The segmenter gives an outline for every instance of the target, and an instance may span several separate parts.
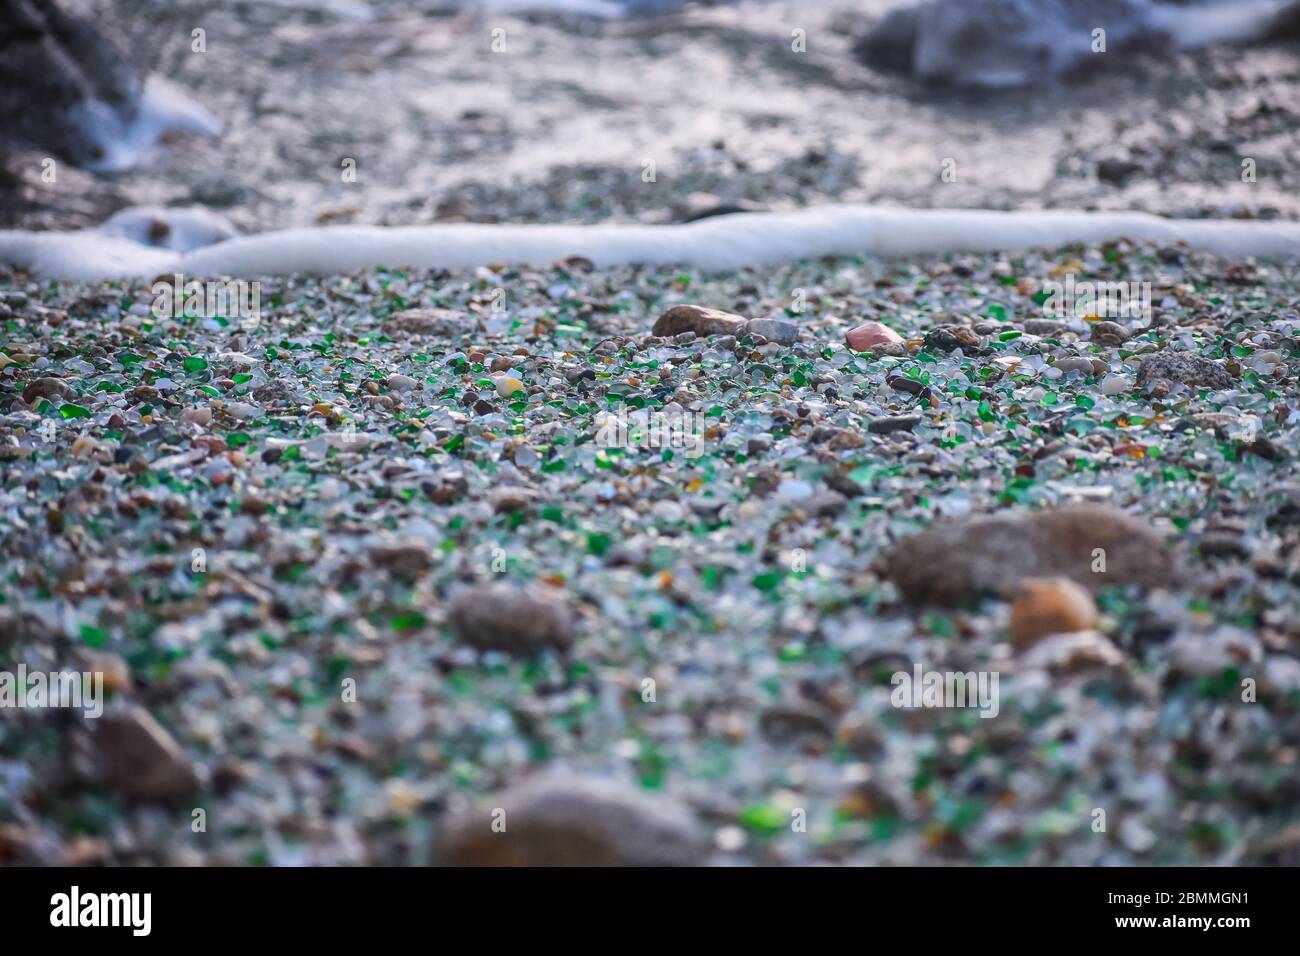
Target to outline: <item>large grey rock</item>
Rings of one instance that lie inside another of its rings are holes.
[[[672,337],[685,332],[692,332],[701,337],[712,335],[742,335],[748,320],[740,316],[714,309],[697,305],[680,305],[667,310],[659,316],[652,329],[652,334],[661,337]]]
[[[1118,509],[1099,505],[1076,505],[1029,513],[1002,513],[941,520],[926,530],[903,539],[886,555],[883,570],[911,604],[953,605],[987,593],[1008,597],[1014,596],[1028,577],[1064,576],[1089,589],[1134,584],[1152,587],[1170,584],[1178,573],[1175,555],[1148,526]]]
[[[528,656],[550,648],[565,649],[573,642],[574,617],[572,609],[562,595],[537,588],[518,589],[503,585],[486,585],[469,588],[456,594],[451,603],[449,616],[461,642],[482,650],[496,650],[520,656]]]
[[[799,332],[799,326],[792,322],[771,318],[756,318],[750,320],[745,327],[745,333],[752,335],[760,335],[768,341],[780,344],[792,344],[797,340]]]
[[[667,797],[651,795],[613,781],[550,774],[495,795],[476,808],[449,819],[443,826],[438,845],[438,863],[449,866],[687,866],[702,863],[708,848],[708,839],[687,808]]]
[[[407,335],[426,335],[450,338],[477,330],[482,325],[477,318],[450,309],[421,307],[402,310],[391,314],[384,320],[384,331],[392,337],[397,338]]]
[[[1234,379],[1225,367],[1210,360],[1180,352],[1161,352],[1144,359],[1138,369],[1136,381],[1140,389],[1159,381],[1186,385],[1190,387],[1221,390],[1233,387]]]
[[[105,714],[99,720],[95,737],[101,774],[108,785],[128,796],[144,800],[166,800],[188,795],[198,788],[199,780],[187,755],[171,735],[143,707],[131,707],[118,712]]]

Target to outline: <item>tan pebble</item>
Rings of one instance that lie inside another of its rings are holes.
[[[211,454],[218,454],[226,450],[227,446],[225,439],[216,435],[202,435],[197,437],[192,441],[192,445],[197,448],[204,448]]]
[[[102,675],[103,687],[108,690],[126,692],[132,690],[132,681],[129,668],[125,661],[116,655],[89,652],[84,655],[87,661],[92,675]]]
[[[181,421],[183,422],[196,424],[204,427],[210,423],[212,416],[212,410],[206,406],[193,406],[185,409],[181,415]]]
[[[411,816],[419,809],[421,802],[419,792],[406,781],[400,778],[392,778],[385,783],[385,793],[389,810],[395,816],[402,818]]]
[[[1029,578],[1024,581],[1021,593],[1012,604],[1010,627],[1013,645],[1018,649],[1027,648],[1048,635],[1070,633],[1089,630],[1095,627],[1098,617],[1097,609],[1091,596],[1085,589],[1067,578],[1055,577],[1051,578]]]
[[[82,435],[75,440],[72,446],[71,451],[74,457],[91,457],[98,451],[100,444],[93,436]]]

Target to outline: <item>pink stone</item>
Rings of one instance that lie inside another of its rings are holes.
[[[892,329],[887,326],[877,322],[867,322],[848,331],[845,336],[846,343],[850,349],[860,352],[866,351],[877,346],[893,343],[902,343],[904,339]]]
[[[901,336],[887,325],[882,325],[878,323],[866,323],[844,333],[844,343],[856,352],[864,352],[879,345],[888,345],[892,342],[896,343],[904,341]]]

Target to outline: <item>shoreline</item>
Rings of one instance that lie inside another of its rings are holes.
[[[837,256],[913,257],[992,252],[1012,254],[1073,244],[1156,239],[1222,255],[1287,260],[1300,259],[1300,222],[1172,219],[1141,213],[1111,213],[1058,210],[991,211],[830,206],[788,213],[738,213],[673,225],[568,225],[450,224],[396,227],[338,225],[237,237],[184,252],[175,252],[88,230],[66,233],[0,232],[0,263],[28,270],[40,277],[100,281],[169,273],[240,278],[296,273],[339,275],[375,268],[470,269],[495,264],[543,266],[577,256],[602,269],[633,265],[697,268],[714,273]]]

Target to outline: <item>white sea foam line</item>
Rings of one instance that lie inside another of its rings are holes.
[[[1143,213],[1052,211],[913,210],[863,206],[829,206],[785,213],[735,214],[679,225],[547,225],[447,224],[403,227],[333,226],[271,232],[228,240],[183,254],[145,246],[90,230],[71,233],[0,232],[0,261],[47,278],[92,281],[151,276],[176,271],[196,276],[222,275],[241,277],[295,273],[344,274],[377,266],[462,269],[497,263],[546,265],[569,256],[583,256],[601,268],[634,264],[686,266],[715,272],[819,257],[871,255],[889,257],[1052,248],[1074,243],[1098,243],[1123,238],[1175,242],[1226,256],[1300,261],[1300,223],[1209,220],[1170,220]]]
[[[1286,0],[1253,0],[1255,1],[1197,7],[1167,7],[1157,4],[1147,7],[1144,12],[1152,24],[1172,36],[1177,45],[1184,48],[1195,48],[1218,43],[1244,43],[1266,38],[1277,16],[1290,5]]]
[[[612,0],[479,0],[471,6],[477,6],[485,15],[500,14],[540,12],[553,12],[595,17],[602,19],[620,19],[626,15],[627,10],[623,3]]]

